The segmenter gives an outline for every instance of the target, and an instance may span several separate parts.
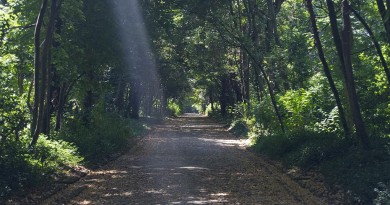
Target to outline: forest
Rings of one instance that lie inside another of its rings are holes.
[[[187,112],[198,112],[227,124],[232,133],[251,140],[251,150],[272,160],[280,161],[285,167],[293,167],[322,173],[330,189],[342,189],[345,193],[345,200],[352,204],[390,204],[390,0],[216,0],[212,1],[146,0],[0,0],[0,199],[22,195],[53,180],[53,176],[64,174],[74,167],[102,162],[110,155],[124,151],[133,143],[135,138],[153,127],[153,122],[168,116],[177,116]]]

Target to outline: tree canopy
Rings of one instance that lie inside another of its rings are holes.
[[[79,150],[83,157],[91,158],[99,152],[99,146],[109,150],[124,143],[125,139],[110,138],[106,136],[127,136],[129,119],[175,115],[189,111],[195,111],[229,120],[235,124],[242,124],[249,136],[270,136],[275,133],[285,135],[297,133],[331,134],[341,141],[349,141],[360,150],[376,149],[376,141],[390,138],[390,74],[388,66],[390,59],[390,38],[389,1],[377,0],[352,1],[346,0],[315,1],[311,0],[217,0],[213,1],[143,0],[43,0],[39,1],[17,0],[1,0],[0,5],[0,70],[0,168],[10,170],[9,165],[12,160],[5,157],[14,154],[16,159],[29,155],[37,157],[42,140],[64,143],[64,149],[69,146]],[[0,184],[9,188],[0,189],[1,195],[6,195],[13,189],[17,189],[18,184],[8,185],[11,180],[0,178]],[[115,125],[119,133],[110,134],[105,131],[105,137],[97,137],[98,130],[106,130]],[[23,161],[46,160],[32,157]]]

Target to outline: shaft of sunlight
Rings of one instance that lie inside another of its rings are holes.
[[[161,82],[159,76],[155,60],[150,44],[150,38],[147,31],[143,15],[142,9],[138,0],[113,0],[111,3],[118,27],[124,62],[129,69],[131,82],[136,84],[135,89],[140,93],[148,94],[154,96],[162,96]]]

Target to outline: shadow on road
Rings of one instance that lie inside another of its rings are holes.
[[[152,132],[142,140],[133,150],[109,164],[102,169],[92,173],[87,177],[73,185],[62,194],[62,199],[68,204],[219,204],[321,204],[321,200],[314,197],[306,190],[305,190],[258,157],[242,149],[244,143],[228,133],[221,124],[217,123],[206,117],[196,114],[186,114],[178,118],[168,120],[162,124],[156,126]],[[48,204],[54,204],[61,201],[61,197],[53,199]]]

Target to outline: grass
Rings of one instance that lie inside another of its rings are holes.
[[[307,132],[297,132],[285,135],[280,134],[258,137],[252,148],[257,152],[263,154],[272,159],[281,161],[286,166],[298,166],[305,170],[312,169],[318,169],[325,177],[327,183],[332,186],[341,186],[347,193],[347,201],[354,204],[358,203],[367,204],[390,204],[390,194],[389,190],[390,180],[390,138],[381,138],[373,139],[372,149],[368,150],[364,150],[353,141],[348,141],[331,134],[323,134]]]

